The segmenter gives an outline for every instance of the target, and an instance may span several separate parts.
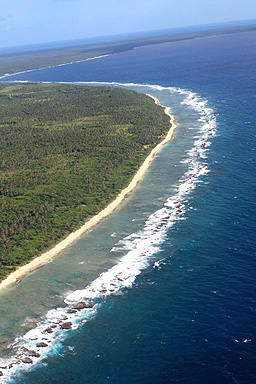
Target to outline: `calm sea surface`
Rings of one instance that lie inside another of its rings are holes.
[[[97,82],[120,86],[151,94],[159,98],[162,104],[170,106],[177,122],[175,138],[161,150],[138,186],[115,212],[88,233],[66,248],[52,261],[32,273],[15,286],[0,293],[0,340],[16,340],[13,348],[6,350],[3,343],[0,350],[2,383],[40,384],[101,383],[126,384],[180,383],[184,384],[251,383],[256,382],[256,305],[255,301],[256,251],[255,223],[256,215],[256,109],[256,32],[246,32],[149,46],[89,61],[6,77],[4,81],[69,82],[76,83]],[[17,363],[16,357],[20,354],[24,359],[24,347],[35,351],[37,342],[45,341],[48,347],[38,348],[41,357],[32,357],[33,364]],[[56,327],[51,335],[43,331],[59,321],[64,315],[73,323],[72,330],[63,331]],[[66,310],[82,300],[91,301],[95,306],[70,315]]]

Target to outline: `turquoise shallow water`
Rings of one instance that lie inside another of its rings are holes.
[[[22,373],[14,367],[10,382],[29,383],[156,383],[251,383],[255,381],[255,238],[254,233],[256,208],[255,181],[255,83],[256,33],[252,32],[145,47],[85,63],[33,72],[8,78],[12,80],[84,82],[89,81],[106,81],[145,83],[185,88],[188,92],[183,95],[175,91],[172,96],[167,89],[150,90],[163,104],[172,106],[178,123],[174,139],[160,152],[135,190],[115,212],[86,235],[64,250],[61,255],[29,276],[11,290],[1,294],[1,337],[8,338],[23,334],[27,328],[21,325],[28,318],[43,324],[53,320],[49,316],[40,320],[51,308],[63,308],[51,314],[56,317],[77,299],[90,297],[96,305],[92,310],[87,310],[73,321],[76,329],[58,333],[45,353],[46,358],[32,367],[27,364]],[[124,265],[129,273],[126,277],[110,268],[120,264],[120,258],[128,254],[133,263]],[[206,132],[199,132],[202,125],[216,124],[217,132],[198,142]],[[31,340],[21,339],[17,346],[28,345]],[[190,104],[180,104],[190,94]],[[197,92],[198,99],[194,99],[190,91]],[[204,107],[212,108],[204,117]],[[198,104],[207,99],[206,106]],[[200,165],[211,172],[206,173]],[[102,272],[101,280],[96,280]]]
[[[175,114],[179,115],[175,137],[157,156],[143,179],[122,205],[118,207],[112,215],[103,221],[88,233],[62,251],[58,256],[29,275],[15,286],[7,289],[1,295],[3,314],[1,325],[1,338],[9,340],[33,326],[46,311],[57,305],[61,305],[66,294],[78,288],[83,288],[98,276],[100,272],[106,270],[120,258],[119,252],[110,252],[117,242],[133,232],[137,232],[143,225],[150,214],[159,209],[174,190],[174,186],[178,181],[186,168],[180,161],[184,156],[184,149],[190,149],[195,131],[189,129],[192,121],[191,110],[180,104],[184,97],[175,95],[171,96],[169,91],[159,91],[135,86],[131,88],[151,93],[161,98],[161,102],[167,105],[171,105]],[[194,124],[197,125],[198,114],[194,113]],[[12,315],[14,306],[16,310],[15,316]],[[178,140],[183,137],[183,144]],[[174,111],[176,102],[177,112]]]

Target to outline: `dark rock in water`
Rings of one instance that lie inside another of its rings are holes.
[[[72,313],[70,314],[75,313],[78,311],[75,309],[74,309],[71,308],[67,310],[67,313]]]
[[[82,302],[78,302],[80,303],[77,303],[73,305],[73,309],[81,310],[82,309],[87,308],[91,308],[95,305],[91,303]]]
[[[3,372],[0,371],[0,376],[3,376]]]
[[[70,322],[65,322],[61,324],[61,328],[64,329],[71,329],[72,327],[72,323]]]
[[[56,328],[57,326],[57,324],[51,324],[51,328]]]
[[[53,331],[51,327],[47,327],[49,328],[45,329],[45,332],[49,333],[53,333]]]
[[[29,364],[33,363],[33,360],[31,358],[27,357],[23,358],[22,361],[24,363],[28,363]]]
[[[73,305],[73,309],[79,310],[83,309],[87,307],[87,304],[84,302],[80,302],[78,303]]]
[[[26,353],[28,356],[36,357],[40,357],[40,354],[34,350],[27,350]]]
[[[47,347],[48,345],[49,344],[42,342],[40,342],[35,345],[38,347]]]

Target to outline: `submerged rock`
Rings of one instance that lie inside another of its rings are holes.
[[[3,376],[3,372],[1,370],[0,372],[0,376]]]
[[[72,327],[72,323],[70,322],[65,322],[61,324],[61,328],[64,329],[71,329]]]
[[[33,360],[31,358],[27,357],[23,358],[22,361],[24,363],[28,363],[29,364],[33,363]]]
[[[49,328],[45,329],[45,332],[49,333],[53,333],[53,331],[51,327],[47,327]]]
[[[75,309],[74,309],[71,308],[67,310],[67,313],[72,313],[70,314],[75,313],[78,311]]]
[[[73,305],[73,309],[80,310],[86,308],[90,308],[94,307],[94,304],[90,303],[88,303],[81,301],[83,302],[79,302]]]
[[[40,357],[40,354],[34,350],[27,350],[26,353],[28,356],[36,357]]]
[[[44,362],[48,364],[50,364],[54,363],[54,360],[52,359],[44,359]]]
[[[35,345],[38,347],[48,347],[48,344],[44,342],[40,342]]]

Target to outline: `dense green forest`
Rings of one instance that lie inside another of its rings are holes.
[[[0,281],[18,267],[51,247],[105,207],[125,187],[154,146],[163,139],[170,127],[170,120],[161,107],[157,106],[150,97],[132,91],[115,88],[48,84],[25,84],[4,83],[0,85],[0,273]]]
[[[208,36],[222,34],[244,32],[256,29],[256,25],[242,25],[240,26],[228,26],[195,31],[194,32],[180,33],[173,33],[171,34],[163,31],[163,35],[155,36],[146,35],[145,37],[141,37],[108,43],[89,44],[86,42],[64,47],[54,47],[54,48],[30,50],[24,52],[4,54],[5,53],[0,54],[0,77],[8,73],[12,73],[62,64],[64,63],[82,60],[103,55],[116,53],[133,49],[136,47],[161,43],[166,42],[171,42]]]

